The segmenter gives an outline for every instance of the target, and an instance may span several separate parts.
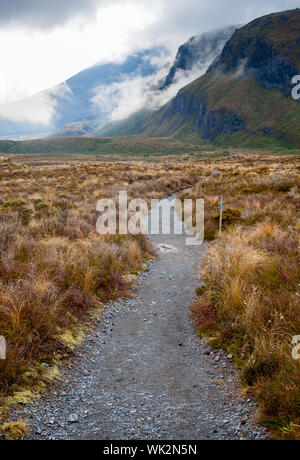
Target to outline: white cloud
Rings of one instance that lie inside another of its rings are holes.
[[[108,114],[110,120],[120,120],[145,107],[145,103],[147,102],[147,87],[151,81],[151,77],[142,78],[140,75],[132,78],[128,77],[123,79],[119,82],[115,82],[114,84],[100,87],[95,90],[96,93],[92,101]]]
[[[101,108],[107,115],[109,121],[118,121],[126,118],[139,110],[146,108],[150,110],[156,110],[168,102],[171,98],[175,97],[180,88],[190,83],[197,78],[204,74],[211,62],[211,58],[207,62],[200,66],[194,66],[190,71],[178,70],[175,76],[174,83],[164,90],[158,90],[159,84],[166,76],[169,69],[165,66],[153,76],[145,77],[138,75],[120,78],[120,80],[110,85],[103,85],[94,89],[94,96],[92,99],[92,103]],[[162,60],[161,64],[165,63]]]
[[[0,29],[0,54],[1,66],[0,89],[0,104],[15,101],[56,85],[82,70],[99,62],[120,61],[129,53],[128,43],[129,38],[150,26],[155,19],[154,15],[143,6],[136,5],[130,1],[122,6],[109,5],[102,8],[87,22],[77,17],[71,22],[65,25],[44,31],[11,26]],[[131,49],[141,48],[137,42]]]
[[[71,96],[71,91],[67,84],[62,84],[48,91],[38,93],[35,95],[16,102],[14,102],[0,106],[0,119],[10,121],[16,123],[29,123],[35,125],[49,126],[55,117],[57,104],[57,98],[65,98]]]

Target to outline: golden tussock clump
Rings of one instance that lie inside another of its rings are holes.
[[[223,347],[233,354],[240,370],[242,381],[256,397],[261,409],[261,416],[265,424],[280,438],[298,439],[300,435],[300,360],[295,360],[292,355],[292,338],[300,335],[300,293],[299,242],[299,169],[297,158],[282,158],[266,159],[267,166],[258,168],[258,159],[248,168],[246,161],[242,169],[228,171],[222,180],[197,185],[198,191],[205,188],[212,197],[208,200],[207,219],[209,230],[214,229],[215,240],[209,247],[200,273],[206,288],[198,291],[199,296],[192,308],[192,318],[200,332],[211,336],[213,344]],[[240,209],[240,215],[224,222],[224,232],[218,237],[217,221],[213,224],[214,217],[211,208],[214,198],[223,195],[225,209]]]

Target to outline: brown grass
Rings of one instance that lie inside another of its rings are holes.
[[[193,308],[193,318],[200,331],[214,336],[216,345],[226,348],[234,354],[244,383],[255,395],[260,405],[265,422],[276,431],[276,437],[299,437],[299,363],[291,358],[291,337],[300,335],[298,238],[299,232],[299,161],[297,157],[260,156],[236,154],[228,158],[184,161],[180,158],[153,162],[131,161],[80,162],[75,159],[70,162],[22,164],[10,160],[0,162],[0,334],[6,337],[8,344],[8,360],[0,362],[0,393],[2,397],[19,393],[26,384],[35,388],[35,382],[43,375],[46,365],[51,367],[68,349],[68,340],[76,342],[75,326],[88,320],[90,308],[128,291],[127,274],[136,271],[151,249],[145,237],[101,236],[95,232],[97,199],[115,197],[119,190],[127,190],[130,197],[161,198],[181,189],[180,198],[205,198],[205,236],[211,242],[202,271],[206,289],[198,289],[199,298]],[[224,198],[224,234],[218,239],[219,201],[222,194]]]
[[[212,343],[226,349],[235,356],[236,362],[241,371],[241,380],[256,398],[261,408],[261,418],[278,438],[298,439],[300,435],[300,362],[292,358],[292,337],[300,334],[299,207],[299,163],[297,158],[274,158],[265,160],[259,159],[236,162],[235,166],[226,163],[217,179],[206,171],[209,180],[197,185],[195,193],[208,194],[206,215],[209,235],[217,238],[209,247],[200,274],[205,284],[204,294],[192,305],[192,316],[198,329],[212,338]],[[213,214],[217,197],[224,195],[225,211],[225,230],[220,238],[217,232],[219,214]],[[238,209],[241,213],[232,212]]]
[[[25,437],[27,433],[28,429],[28,427],[26,423],[20,420],[19,420],[15,422],[8,422],[3,424],[1,428],[3,435],[5,440],[12,441],[19,440]]]
[[[174,169],[173,177],[166,179],[167,172],[164,164],[154,164],[139,162],[82,162],[74,161],[55,164],[25,164],[8,159],[0,159],[0,334],[7,339],[7,359],[0,362],[0,400],[21,392],[25,385],[37,389],[39,380],[43,378],[45,365],[53,367],[59,357],[69,351],[74,326],[89,321],[88,311],[102,303],[128,292],[129,272],[137,273],[142,262],[153,252],[146,238],[142,236],[101,236],[96,233],[96,222],[98,215],[96,211],[97,200],[104,197],[115,198],[119,190],[127,190],[129,197],[161,198],[180,187],[194,184],[196,179],[180,169]]]

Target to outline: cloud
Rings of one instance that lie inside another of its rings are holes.
[[[92,16],[101,3],[106,5],[107,1],[91,0],[0,0],[0,24],[3,25],[16,24],[38,28],[39,29],[55,27],[79,16],[86,17]]]
[[[47,91],[38,93],[35,95],[24,99],[20,101],[0,106],[0,119],[16,123],[23,123],[41,126],[50,126],[54,118],[55,118],[57,105],[60,98],[66,98],[71,96],[71,91],[67,84],[62,84]]]
[[[236,72],[232,76],[231,78],[234,79],[240,79],[245,77],[246,75],[246,69],[249,59],[247,58],[243,59],[242,58],[238,64]]]
[[[272,12],[295,8],[299,6],[299,0],[245,0],[241,2],[233,0],[152,0],[151,7],[156,8],[159,13],[158,20],[151,29],[151,34],[166,37],[172,34],[187,34],[189,36],[203,32],[214,28],[218,28],[238,23],[246,23],[258,17]]]
[[[117,120],[125,118],[131,114],[143,108],[147,97],[144,91],[150,81],[149,77],[144,78],[139,75],[132,77],[123,77],[121,80],[110,85],[104,85],[99,87],[94,90],[95,94],[91,101],[104,112],[110,120]]]
[[[153,76],[143,77],[138,74],[122,77],[116,82],[110,85],[102,85],[94,89],[94,95],[91,101],[96,106],[101,109],[101,113],[106,113],[107,117],[106,121],[119,121],[143,109],[156,110],[168,102],[171,98],[175,97],[179,89],[195,80],[205,73],[214,56],[213,56],[200,66],[195,64],[189,71],[177,70],[173,84],[163,90],[158,89],[162,80],[164,80],[169,69],[165,66]]]
[[[163,53],[159,56],[155,56],[151,58],[152,64],[160,65],[161,69],[156,74],[145,78],[138,73],[132,75],[120,77],[119,81],[115,82],[110,85],[101,85],[93,89],[94,95],[90,102],[100,109],[102,114],[106,114],[107,118],[105,121],[118,121],[123,119],[142,109],[157,110],[174,97],[180,89],[203,75],[210,65],[220,52],[226,39],[234,31],[233,26],[230,30],[224,29],[217,29],[201,35],[193,37],[188,43],[190,55],[193,55],[194,63],[191,68],[185,70],[178,68],[173,78],[173,83],[161,90],[162,84],[165,80],[170,69],[170,56]],[[182,54],[176,58],[180,61]],[[199,42],[201,50],[199,50]]]
[[[298,7],[298,0],[246,0],[238,3],[234,0],[185,0],[152,0],[150,5],[148,0],[100,0],[0,0],[0,24],[5,26],[9,24],[14,24],[43,30],[47,28],[54,28],[77,18],[91,21],[97,11],[112,5],[122,10],[129,5],[143,8],[146,14],[155,13],[157,20],[154,26],[148,32],[153,38],[163,36],[171,38],[171,34],[197,34],[203,30],[208,30],[214,27],[221,27],[238,22],[246,22],[256,17],[276,11]]]
[[[12,27],[0,27],[0,41],[2,45],[0,49],[1,68],[0,79],[0,104],[16,101],[61,83],[79,72],[98,63],[103,63],[121,61],[134,50],[143,48],[142,44],[136,43],[132,46],[128,44],[129,38],[146,29],[155,19],[150,11],[147,15],[144,8],[129,1],[121,7],[113,4],[104,7],[106,2],[101,1],[102,6],[84,26],[79,19],[54,29],[38,30],[39,25],[30,29],[25,29],[15,23]],[[2,17],[0,8],[0,22]]]
[[[216,28],[238,23],[246,23],[259,16],[269,13],[299,6],[299,0],[245,0],[241,3],[234,0],[159,0],[89,0],[0,0],[0,41],[2,45],[0,52],[1,64],[0,87],[0,101],[6,103],[21,99],[45,89],[56,85],[80,71],[97,63],[119,60],[138,50],[161,45],[168,47],[170,54],[170,62],[174,58],[178,47],[192,36]],[[144,83],[136,76],[137,89],[122,81],[123,88],[127,86],[132,95],[132,103],[128,100],[128,107],[137,106],[145,96],[139,89]],[[43,120],[51,119],[52,97],[46,98],[38,95],[34,98],[41,101],[43,108]],[[185,79],[190,80],[188,75],[177,75],[178,85]],[[32,107],[26,99],[21,104]],[[31,109],[31,118],[38,118]],[[5,113],[11,113],[11,107]],[[5,110],[1,106],[1,114]],[[15,108],[14,116],[18,116]],[[124,99],[126,95],[123,90]]]

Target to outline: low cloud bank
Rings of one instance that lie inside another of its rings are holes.
[[[41,92],[37,94],[19,101],[3,105],[0,106],[0,119],[16,123],[26,123],[41,126],[50,126],[56,115],[56,111],[59,99],[71,97],[72,93],[66,82],[47,91]]]
[[[166,66],[165,57],[161,58],[160,64],[163,66],[156,74],[148,77],[143,77],[138,74],[127,76],[121,76],[118,81],[110,85],[101,85],[93,89],[94,95],[91,101],[96,107],[100,108],[102,112],[107,114],[107,119],[102,123],[100,127],[107,122],[122,120],[143,109],[152,110],[156,110],[164,105],[177,94],[179,90],[204,74],[215,58],[221,52],[225,40],[212,50],[209,41],[213,37],[215,32],[213,31],[198,37],[194,37],[192,42],[195,49],[198,43],[204,37],[207,43],[204,42],[204,47],[199,55],[199,60],[195,59],[197,62],[187,70],[177,69],[170,85],[164,87],[163,85],[170,70],[170,66]]]

